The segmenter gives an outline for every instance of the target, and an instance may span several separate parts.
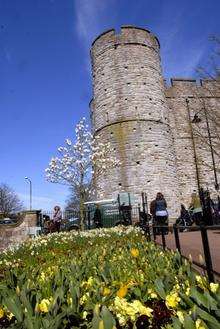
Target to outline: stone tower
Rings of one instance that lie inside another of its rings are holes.
[[[161,191],[167,200],[171,215],[176,215],[179,208],[178,183],[176,168],[176,160],[173,139],[168,120],[168,109],[163,78],[161,69],[159,40],[149,31],[141,28],[130,26],[122,26],[119,35],[113,30],[106,31],[96,38],[92,45],[91,53],[93,80],[93,98],[90,105],[94,133],[100,136],[102,141],[110,141],[121,163],[120,167],[116,168],[97,178],[96,183],[98,197],[107,198],[116,197],[118,193],[124,191],[133,193],[139,200],[142,191],[146,191],[149,201],[153,199],[156,193]]]

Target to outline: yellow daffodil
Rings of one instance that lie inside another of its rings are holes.
[[[90,276],[87,282],[88,287],[91,287],[93,285],[94,279],[91,277]]]
[[[172,308],[176,308],[179,302],[180,302],[180,297],[179,299],[178,293],[174,292],[174,293],[171,292],[170,294],[166,296],[166,303],[167,307]]]
[[[200,253],[199,255],[199,263],[202,265],[206,264],[205,263],[205,261],[202,255]]]
[[[84,311],[82,317],[83,319],[87,319],[86,318],[88,314],[88,312],[86,311]]]
[[[188,297],[190,294],[190,287],[187,287],[185,293]]]
[[[108,287],[104,287],[103,292],[103,296],[108,296],[111,292],[111,291]]]
[[[82,296],[79,301],[80,305],[81,305],[85,304],[88,300],[89,296],[89,293],[88,292]]]
[[[71,297],[69,295],[67,298],[67,304],[70,306],[72,306],[73,301]]]
[[[99,321],[98,329],[104,329],[104,321],[102,320]]]
[[[0,319],[4,317],[4,311],[0,306]]]
[[[204,289],[206,286],[205,287],[206,279],[200,276],[201,275],[196,275],[195,277],[197,282],[199,286],[199,287]]]
[[[217,292],[219,288],[219,284],[217,283],[210,283],[210,290],[214,293],[216,293]]]
[[[36,309],[37,307],[37,311],[44,313],[47,313],[49,311],[49,307],[50,307],[52,301],[51,298],[49,299],[42,299],[40,303],[38,303]]]
[[[124,298],[126,296],[128,289],[127,285],[123,286],[119,287],[121,288],[117,291],[117,296],[120,298]]]
[[[20,289],[18,285],[16,288],[16,294],[19,295],[20,295]]]
[[[196,329],[205,329],[208,327],[205,327],[201,319],[197,319],[195,325],[196,323]]]
[[[139,250],[137,248],[133,248],[132,247],[131,252],[132,257],[137,258],[139,255]]]

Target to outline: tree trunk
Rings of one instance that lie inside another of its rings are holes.
[[[84,197],[82,193],[80,193],[80,230],[84,230]]]

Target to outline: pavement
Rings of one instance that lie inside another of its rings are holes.
[[[179,235],[181,251],[182,255],[186,256],[188,259],[190,254],[193,260],[199,262],[201,261],[201,254],[204,259],[204,254],[201,236],[201,232],[180,232]],[[210,251],[212,259],[213,270],[220,273],[220,230],[211,231],[213,230],[208,230],[208,236]],[[173,233],[169,233],[168,235],[165,235],[166,245],[168,248],[176,250],[175,238]],[[156,242],[163,244],[162,243],[161,237],[157,236]]]

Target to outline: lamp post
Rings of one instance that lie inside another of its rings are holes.
[[[32,210],[32,181],[29,179],[31,178],[25,177],[25,181],[26,179],[29,183],[30,187],[30,210]]]
[[[186,104],[188,115],[190,130],[191,137],[193,149],[194,160],[195,164],[196,174],[196,178],[197,182],[198,192],[200,192],[200,179],[199,174],[198,161],[197,157],[196,148],[195,142],[193,129],[192,124],[190,113],[189,105],[189,101],[190,100],[186,99]]]

